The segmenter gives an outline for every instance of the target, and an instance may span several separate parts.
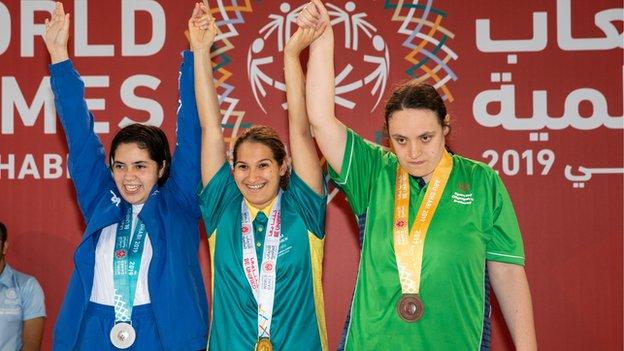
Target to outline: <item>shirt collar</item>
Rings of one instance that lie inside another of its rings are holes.
[[[12,283],[13,271],[11,267],[6,263],[3,271],[0,275],[0,285],[3,285],[7,287],[11,287]]]
[[[249,208],[252,221],[254,220],[258,212],[261,211],[268,217],[271,210],[277,199],[277,195],[267,206],[261,209],[259,209],[250,204],[246,199],[244,200],[247,207]]]

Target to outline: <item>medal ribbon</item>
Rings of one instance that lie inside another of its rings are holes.
[[[276,201],[269,215],[264,242],[262,265],[260,271],[258,268],[258,261],[254,244],[254,233],[249,209],[243,200],[241,204],[241,212],[242,216],[241,225],[243,256],[242,260],[244,272],[258,305],[258,338],[263,337],[269,338],[273,310],[276,279],[276,263],[279,250],[281,230],[281,201],[282,191],[280,190]]]
[[[132,207],[129,207],[126,217],[118,224],[117,228],[113,258],[114,298],[115,323],[120,322],[129,322],[131,318],[136,288],[143,251],[146,233],[146,229],[144,223],[137,217],[136,227],[134,231],[134,236],[130,238],[132,227]]]
[[[429,185],[412,226],[411,233],[408,233],[408,223],[410,195],[409,174],[399,164],[397,170],[395,196],[393,235],[395,254],[402,292],[404,294],[418,294],[420,286],[423,250],[428,228],[434,215],[449,177],[453,166],[453,160],[449,153],[445,151],[430,180]]]

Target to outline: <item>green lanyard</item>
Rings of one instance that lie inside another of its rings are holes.
[[[115,246],[113,254],[114,301],[115,322],[126,322],[131,320],[132,310],[143,250],[146,234],[146,229],[144,224],[137,216],[137,222],[133,237],[131,239],[132,219],[132,207],[129,207],[126,217],[118,224],[116,233]]]

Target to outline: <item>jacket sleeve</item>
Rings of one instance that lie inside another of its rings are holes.
[[[51,79],[51,86],[54,94],[56,110],[64,129],[69,151],[69,158],[68,162],[69,172],[75,187],[79,205],[87,223],[90,219],[101,194],[106,193],[109,187],[114,192],[115,186],[105,161],[106,154],[99,139],[93,130],[94,120],[93,115],[88,111],[85,99],[85,86],[78,73],[74,68],[70,59],[62,62],[50,65]],[[113,197],[117,196],[113,193]]]
[[[167,182],[173,189],[181,205],[187,208],[193,216],[199,218],[200,214],[196,192],[200,182],[200,160],[201,132],[195,99],[194,82],[194,58],[192,52],[186,50],[183,54],[183,61],[179,74],[179,90],[180,94],[177,111],[176,140],[176,145],[170,172],[170,178]]]

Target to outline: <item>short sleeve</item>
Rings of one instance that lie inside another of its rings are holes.
[[[29,277],[24,285],[21,287],[23,308],[23,319],[24,321],[40,317],[44,317],[46,316],[43,290],[35,278]]]
[[[330,176],[333,182],[345,193],[350,204],[356,216],[361,215],[366,212],[370,199],[371,188],[379,174],[385,152],[380,146],[369,143],[349,128],[347,131],[347,139],[340,173],[328,166]]]
[[[492,172],[493,206],[491,236],[486,247],[486,256],[487,260],[520,265],[524,265],[525,259],[523,242],[516,215],[509,195],[502,181],[498,175]]]
[[[288,194],[294,198],[294,202],[302,215],[307,228],[316,236],[319,238],[324,238],[325,218],[327,203],[327,193],[326,184],[323,182],[323,195],[321,196],[313,190],[293,171],[291,175],[289,183]]]
[[[235,183],[231,174],[231,170],[228,162],[225,162],[205,187],[198,194],[199,198],[200,208],[208,236],[210,237],[216,228],[219,221],[224,210],[231,201],[239,196],[240,192]]]

